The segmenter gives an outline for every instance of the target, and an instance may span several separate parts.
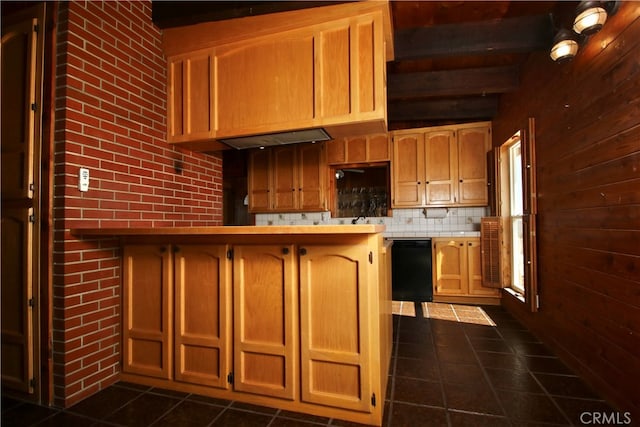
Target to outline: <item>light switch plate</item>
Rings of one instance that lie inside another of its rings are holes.
[[[84,192],[88,191],[89,187],[89,176],[90,178],[89,170],[86,168],[80,168],[78,178],[78,187],[79,191]]]

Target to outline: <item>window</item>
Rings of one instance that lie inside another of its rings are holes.
[[[523,193],[521,142],[519,132],[516,135],[515,141],[508,146],[509,190],[509,220],[511,227],[511,254],[510,261],[512,274],[511,277],[512,282],[511,287],[521,294],[525,295],[524,282],[524,276],[523,217]]]
[[[504,269],[501,280],[508,293],[514,296],[527,305],[532,312],[538,309],[537,286],[535,227],[536,202],[534,148],[534,120],[529,118],[530,122],[499,147],[497,175],[498,174],[497,214],[501,219],[503,233],[501,251],[502,264]]]

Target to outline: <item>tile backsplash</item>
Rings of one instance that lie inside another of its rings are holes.
[[[384,236],[397,238],[408,237],[421,237],[444,236],[455,234],[475,234],[480,232],[480,219],[488,214],[488,207],[465,207],[463,208],[440,208],[394,209],[392,217],[382,217],[360,218],[358,223],[383,224],[387,227]],[[349,224],[355,218],[331,218],[330,212],[310,212],[308,213],[290,213],[256,214],[256,225],[326,225]]]

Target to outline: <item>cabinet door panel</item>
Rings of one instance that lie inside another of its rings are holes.
[[[326,164],[324,160],[324,151],[323,144],[302,144],[297,147],[298,161],[298,177],[299,209],[304,211],[313,210],[319,210],[325,208],[325,195],[324,186],[326,168]]]
[[[230,358],[229,327],[228,314],[230,299],[228,287],[230,283],[230,270],[226,256],[227,246],[204,246],[188,245],[179,247],[174,255],[175,273],[175,380],[225,388],[229,387],[225,377],[230,371],[228,364]]]
[[[416,134],[414,135],[404,135],[394,137],[394,158],[393,171],[394,179],[393,188],[394,192],[393,197],[393,205],[397,207],[418,206],[424,204],[424,147],[422,134]]]
[[[294,284],[297,270],[293,261],[293,246],[235,246],[234,251],[234,372],[234,386],[236,390],[290,399],[294,399],[295,351],[297,347],[296,328],[293,316],[297,311],[297,294]]]
[[[458,156],[459,198],[458,203],[462,204],[485,205],[488,203],[487,191],[487,168],[486,164],[487,152],[489,148],[489,130],[487,126],[465,129],[458,130]]]
[[[368,138],[368,154],[367,161],[387,161],[390,159],[389,148],[389,140],[387,134],[380,134],[378,135],[373,135]]]
[[[480,239],[470,239],[465,242],[467,250],[467,257],[469,288],[469,294],[475,296],[489,296],[496,297],[500,296],[500,290],[483,286],[482,272]]]
[[[435,264],[433,269],[434,273],[434,295],[464,295],[468,293],[467,278],[467,252],[463,241],[434,239],[434,256]]]
[[[352,62],[352,67],[357,73],[357,78],[354,87],[355,91],[354,96],[357,100],[357,104],[354,109],[359,113],[373,112],[375,109],[381,107],[376,103],[379,96],[374,89],[376,76],[376,59],[374,55],[374,43],[376,39],[374,35],[374,22],[366,19],[364,19],[356,24],[356,30],[352,32],[357,36],[357,42],[351,44],[357,47],[357,51],[353,56],[358,58]]]
[[[123,348],[124,352],[123,371],[125,372],[170,379],[171,375],[171,314],[170,310],[171,302],[170,285],[172,278],[171,251],[166,247],[147,245],[136,245],[124,247],[123,276]]]
[[[457,163],[457,154],[455,136],[454,131],[438,131],[425,133],[426,177],[426,203],[431,205],[452,204],[456,202],[457,182],[457,171],[456,167]]]
[[[279,147],[272,150],[273,160],[273,168],[272,172],[273,176],[274,206],[275,210],[292,210],[297,208],[298,191],[297,172],[296,164],[295,147]]]
[[[317,94],[320,100],[321,117],[331,117],[347,115],[351,112],[351,81],[350,34],[349,27],[345,26],[341,28],[321,32],[319,38],[320,49],[319,74],[319,82]]]
[[[270,159],[270,150],[255,150],[250,152],[249,157],[248,185],[249,199],[249,208],[251,212],[261,212],[268,211],[272,204],[271,200]]]
[[[347,163],[352,163],[367,162],[367,138],[363,136],[361,137],[348,138],[347,143]]]
[[[279,37],[266,38],[258,42],[220,48],[217,60],[218,90],[219,96],[217,105],[225,107],[218,110],[219,135],[237,135],[260,129],[269,130],[282,128],[281,124],[310,122],[314,117],[314,41],[312,35],[308,34],[297,38]],[[243,103],[238,100],[248,100]]]
[[[213,51],[207,50],[169,58],[168,67],[168,142],[175,142],[199,140],[212,138],[215,133],[212,104],[214,97],[214,90]]]
[[[339,139],[331,140],[326,142],[327,152],[327,162],[330,164],[335,164],[346,163],[346,139],[341,138]]]
[[[367,326],[369,322],[367,283],[368,256],[366,246],[313,246],[305,247],[306,253],[300,256],[300,288],[302,401],[371,412],[369,399],[371,395],[370,368],[368,349],[370,340]]]

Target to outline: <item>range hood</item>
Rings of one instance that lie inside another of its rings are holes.
[[[325,129],[321,128],[308,129],[273,133],[239,137],[218,139],[218,141],[236,149],[246,149],[253,148],[274,146],[308,142],[317,142],[330,140],[332,139]]]

